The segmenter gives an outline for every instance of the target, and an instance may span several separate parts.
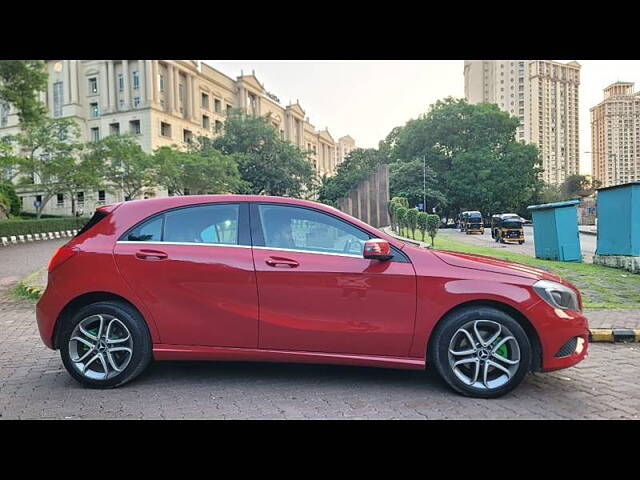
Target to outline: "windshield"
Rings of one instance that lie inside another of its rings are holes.
[[[506,221],[502,223],[502,227],[508,229],[518,229],[522,228],[522,223],[518,221]]]

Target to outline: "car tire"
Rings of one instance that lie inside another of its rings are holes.
[[[531,369],[531,345],[526,333],[519,323],[506,313],[490,307],[464,307],[443,319],[434,332],[429,349],[429,363],[435,367],[441,377],[453,390],[466,396],[481,398],[496,398],[506,394],[518,386]],[[496,339],[484,346],[480,342],[476,330],[485,343],[498,333]],[[470,344],[472,339],[476,345]]]
[[[92,388],[112,388],[120,386],[132,380],[143,372],[152,360],[152,343],[146,323],[140,313],[130,305],[123,302],[111,301],[102,301],[85,306],[72,314],[65,323],[61,336],[60,351],[63,364],[72,377],[82,384]]]

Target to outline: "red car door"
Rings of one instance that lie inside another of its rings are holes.
[[[398,251],[391,261],[366,260],[362,255],[363,244],[371,235],[338,217],[314,209],[278,204],[253,204],[251,214],[254,258],[258,285],[260,310],[259,347],[265,349],[399,356],[408,355],[413,333],[416,309],[416,279],[414,269],[408,258]]]
[[[117,243],[114,252],[119,270],[130,286],[151,311],[158,328],[162,343],[178,345],[195,345],[256,348],[258,343],[258,307],[255,272],[250,244],[247,203],[231,204],[208,204],[170,210],[146,220],[126,233]]]

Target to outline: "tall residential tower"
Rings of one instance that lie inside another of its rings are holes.
[[[541,176],[546,183],[561,184],[568,176],[579,173],[579,122],[578,118],[580,71],[580,65],[574,61],[565,64],[553,61],[541,60],[466,60],[464,64],[465,96],[470,103],[488,102],[497,104],[501,109],[518,118],[520,122],[516,135],[517,140],[536,144],[540,150],[544,171]]]
[[[606,187],[640,180],[640,93],[634,93],[634,83],[624,82],[617,82],[604,89],[604,101],[590,109],[591,115],[592,149],[592,176]]]

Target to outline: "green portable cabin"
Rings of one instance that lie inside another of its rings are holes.
[[[577,199],[567,201],[528,206],[527,210],[532,211],[535,249],[536,258],[553,260],[582,262],[576,206],[581,201]]]
[[[640,256],[640,181],[598,189],[597,200],[597,255],[609,255]]]

